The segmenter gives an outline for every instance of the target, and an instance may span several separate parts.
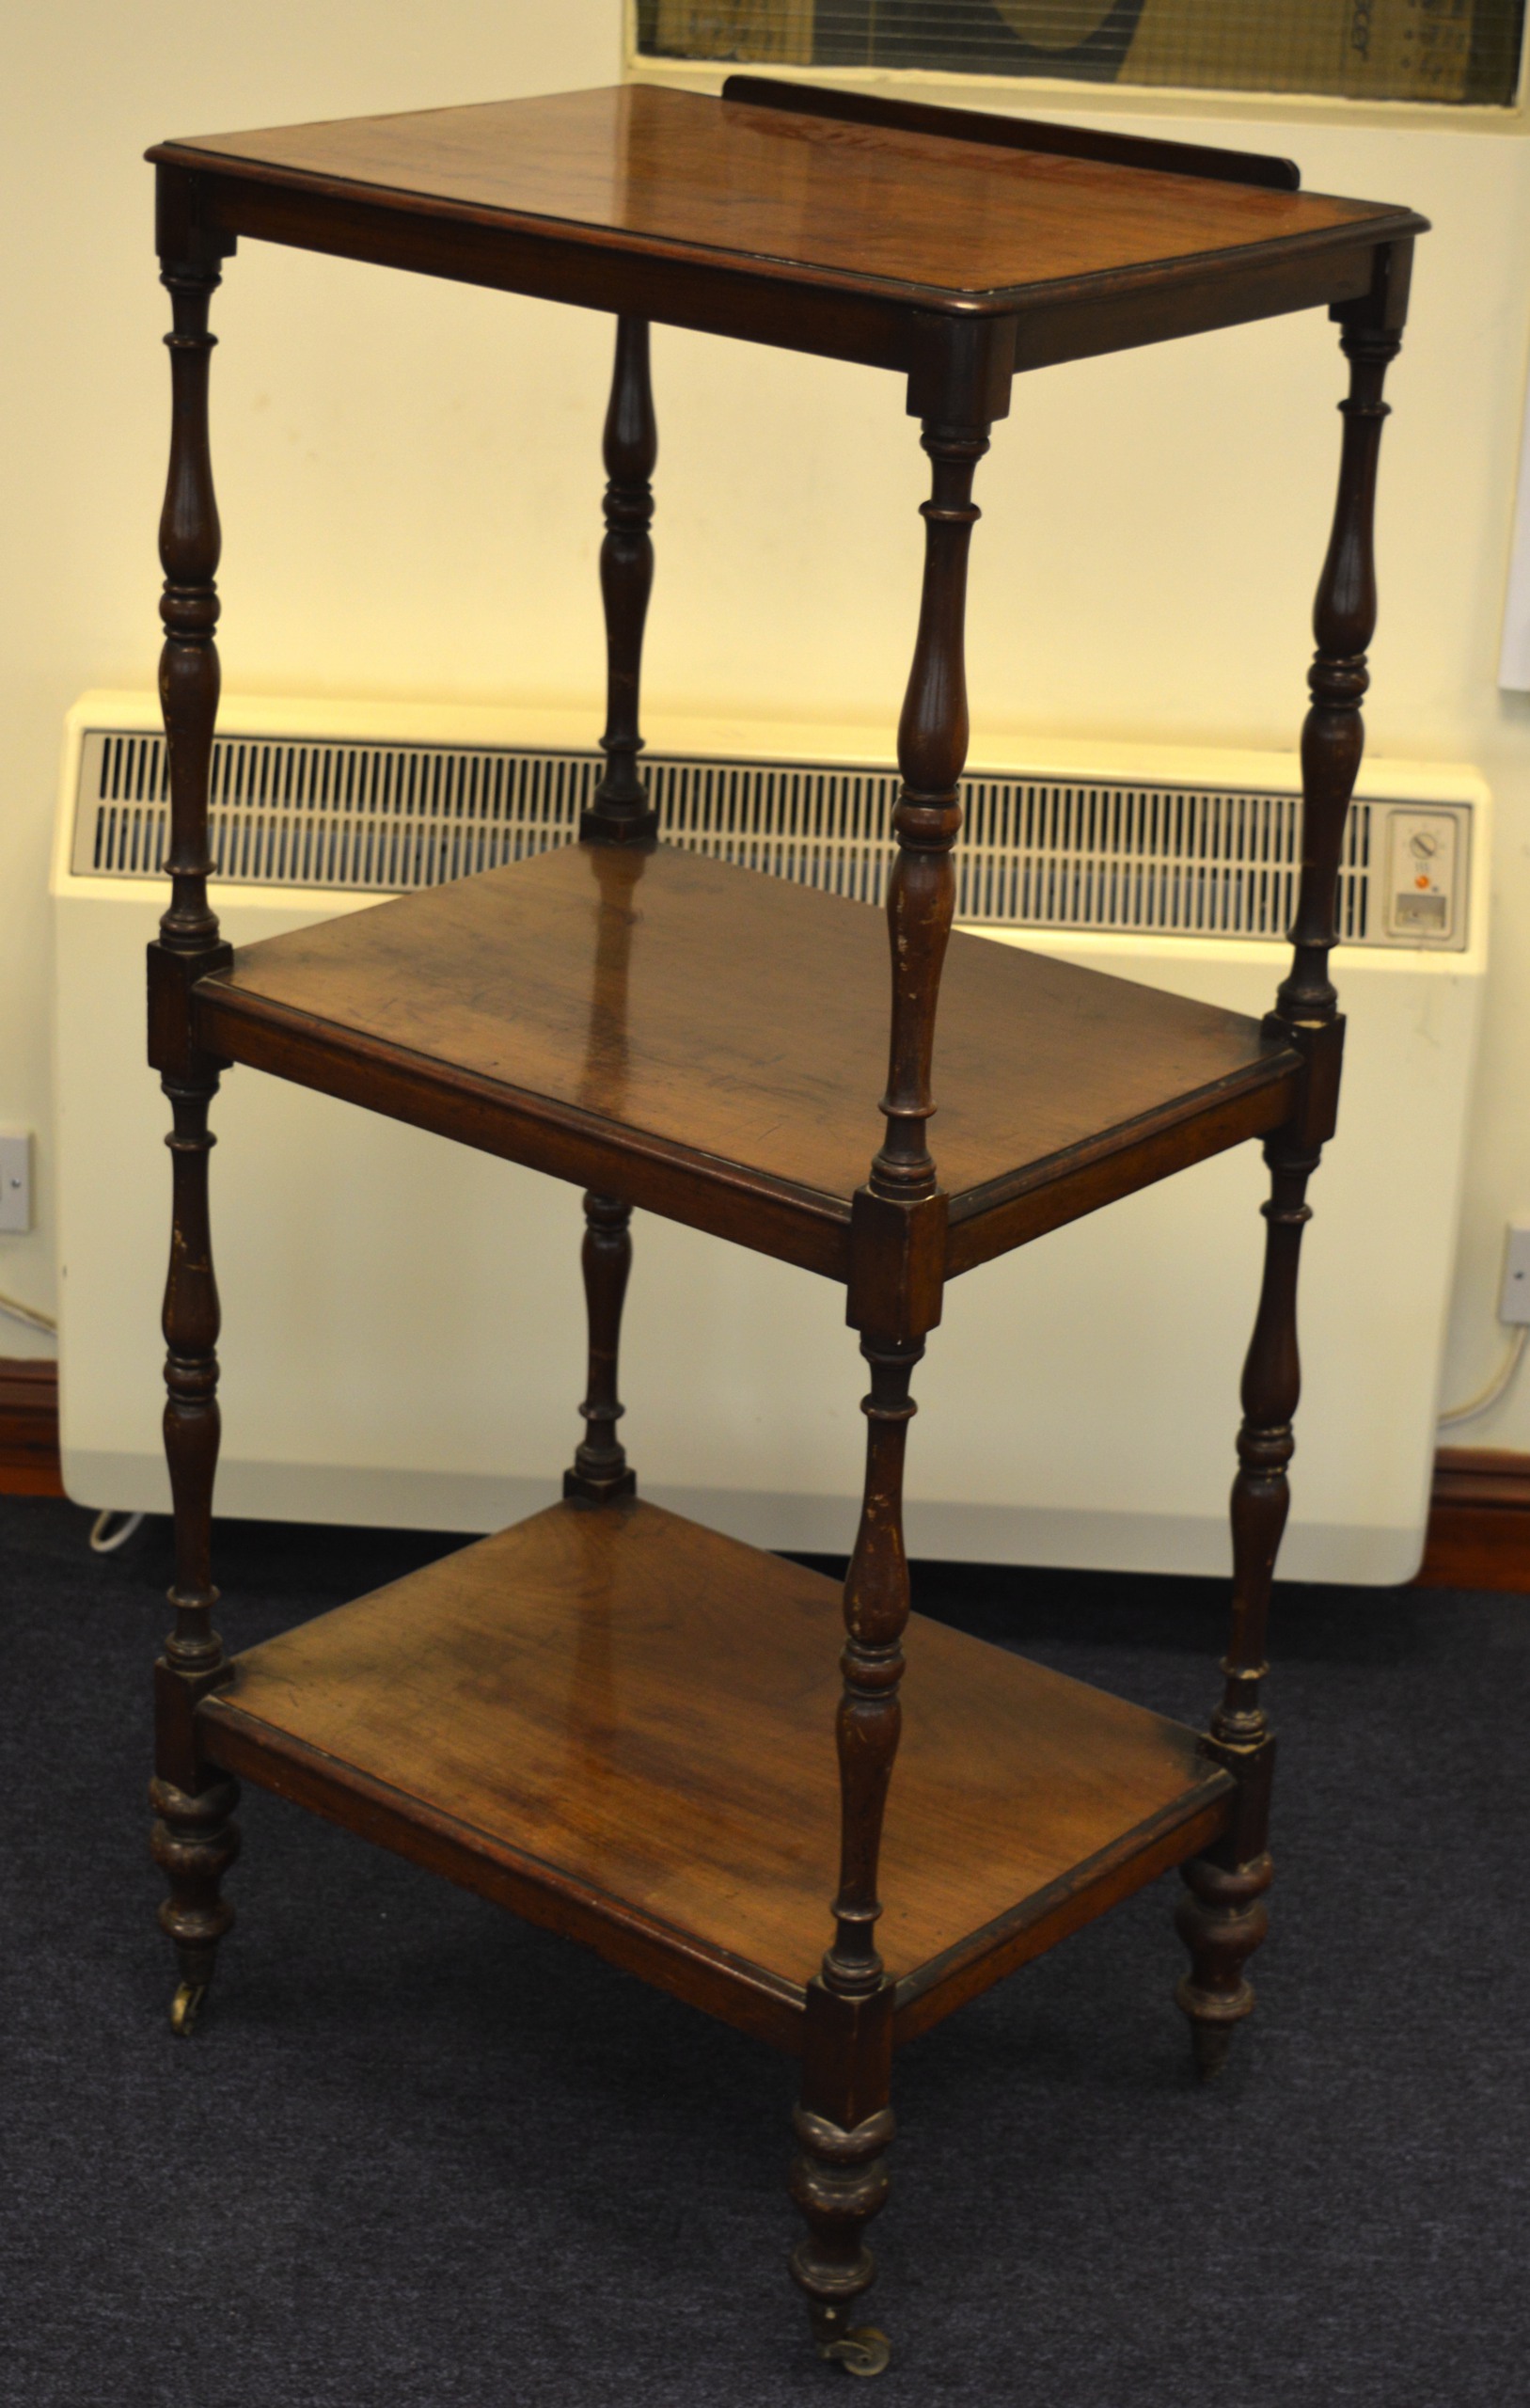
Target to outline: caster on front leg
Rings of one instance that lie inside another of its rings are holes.
[[[1220,2076],[1228,2062],[1234,2030],[1254,2009],[1255,1993],[1244,1974],[1244,1965],[1267,1934],[1268,1915],[1263,1900],[1272,1876],[1268,1852],[1234,1868],[1225,1867],[1208,1859],[1192,1860],[1180,1869],[1190,1894],[1181,1901],[1175,1920],[1191,1956],[1191,1970],[1176,1985],[1175,2002],[1191,2022],[1195,2072],[1203,2083]]]
[[[171,2030],[178,2037],[189,2037],[195,2030],[208,1988],[207,1982],[197,1983],[182,1981],[177,1988],[170,2010]]]
[[[891,2111],[884,2107],[849,2130],[799,2106],[792,2120],[801,2152],[792,2167],[791,2193],[809,2226],[809,2234],[791,2255],[791,2273],[807,2298],[814,2343],[821,2357],[861,2378],[880,2373],[890,2362],[890,2343],[880,2329],[852,2322],[874,2275],[873,2257],[860,2239],[864,2226],[884,2203],[889,2178],[883,2153],[894,2131]]]
[[[813,2304],[812,2313],[814,2339],[820,2358],[841,2365],[846,2372],[859,2377],[871,2377],[883,2371],[890,2363],[891,2346],[886,2335],[875,2326],[850,2326],[850,2305]]]
[[[174,2035],[187,2038],[195,2028],[213,1976],[219,1942],[234,1920],[233,1907],[220,1895],[220,1879],[239,1853],[239,1831],[231,1817],[240,1793],[231,1778],[215,1779],[200,1793],[187,1793],[157,1777],[150,1793],[158,1816],[151,1840],[153,1857],[168,1878],[171,1893],[159,1907],[159,1925],[175,1944],[179,1981],[169,2015]]]

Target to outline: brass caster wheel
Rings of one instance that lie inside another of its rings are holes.
[[[818,2353],[824,2360],[842,2366],[847,2373],[863,2378],[875,2376],[885,2370],[891,2360],[891,2345],[885,2334],[875,2327],[866,2326],[852,2329],[835,2337],[818,2342]]]
[[[207,1993],[207,1985],[183,1982],[177,1988],[170,2011],[170,2020],[173,2033],[181,2037],[189,2037],[195,2030],[199,2013]]]
[[[891,2346],[887,2337],[877,2328],[867,2326],[853,2329],[840,2339],[823,2345],[819,2353],[826,2360],[842,2365],[847,2373],[860,2377],[870,2377],[881,2373],[890,2363]]]

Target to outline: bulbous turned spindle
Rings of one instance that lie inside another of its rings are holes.
[[[211,354],[216,340],[207,329],[211,299],[221,279],[215,271],[169,263],[161,276],[172,300],[173,330],[165,339],[171,359],[172,423],[170,461],[160,525],[160,551],[165,578],[160,612],[166,632],[158,673],[170,774],[170,841],[166,862],[173,895],[160,925],[162,944],[173,953],[194,956],[217,946],[218,924],[208,904],[208,794],[221,673],[214,638],[220,610],[215,582],[222,541],[211,464],[208,404]]]
[[[874,2278],[875,2265],[862,2235],[889,2194],[885,2152],[893,2129],[886,2096],[891,2062],[891,1991],[875,1944],[878,1861],[886,1800],[900,1733],[901,1641],[909,1608],[909,1583],[902,1524],[902,1488],[907,1426],[915,1411],[908,1386],[923,1343],[864,1339],[861,1346],[871,1370],[871,1391],[862,1402],[868,1428],[862,1511],[844,1595],[845,1635],[836,1733],[841,1791],[841,1853],[834,1935],[809,1994],[803,2099],[793,2123],[799,2147],[789,2187],[809,2228],[790,2260],[794,2278],[807,2296],[819,2354],[862,2375],[881,2371],[889,2355],[885,2335],[852,2321],[852,2309]]]
[[[863,2240],[864,2228],[884,2205],[891,2186],[884,2155],[894,2130],[891,2108],[877,2110],[850,2130],[799,2106],[793,2114],[793,2130],[799,2148],[791,2167],[789,2193],[809,2229],[790,2258],[792,2275],[807,2297],[813,2338],[819,2356],[865,2377],[883,2371],[891,2354],[886,2337],[878,2328],[856,2322],[857,2305],[875,2277],[875,2261]]]
[[[1191,2021],[1194,2068],[1202,2081],[1212,2080],[1225,2068],[1236,2026],[1254,2009],[1254,1992],[1242,1969],[1268,1933],[1268,1912],[1262,1901],[1272,1877],[1269,1852],[1242,1864],[1227,1868],[1206,1857],[1181,1868],[1189,1893],[1178,1905],[1175,1925],[1191,1958],[1191,1971],[1178,1983],[1175,1998]]]
[[[234,1908],[220,1895],[221,1879],[240,1853],[240,1833],[232,1814],[240,1794],[236,1782],[227,1777],[213,1780],[196,1793],[186,1793],[166,1779],[155,1777],[149,1794],[157,1817],[150,1836],[153,1859],[166,1877],[169,1894],[159,1909],[159,1923],[175,1946],[180,1980],[171,2009],[172,2028],[179,2036],[189,2036],[196,2026],[213,1972],[218,1943],[234,1923]]]
[[[1386,371],[1401,345],[1399,331],[1355,324],[1340,339],[1350,364],[1350,390],[1339,406],[1345,421],[1339,483],[1332,533],[1314,610],[1315,657],[1308,674],[1312,702],[1302,729],[1302,863],[1290,973],[1278,990],[1276,1014],[1291,1026],[1333,1021],[1338,1001],[1327,967],[1335,938],[1335,905],[1346,820],[1364,751],[1362,704],[1369,683],[1366,655],[1377,620],[1374,515],[1380,447],[1388,406],[1381,397]]]
[[[841,1661],[843,1687],[835,1726],[841,1785],[841,1852],[839,1884],[834,1905],[835,1935],[821,1967],[826,1987],[841,1996],[864,1995],[879,1987],[883,1969],[875,1942],[878,1859],[887,1795],[901,1729],[900,1686],[904,1666],[901,1643],[909,1609],[909,1580],[903,1531],[902,1491],[907,1428],[917,1409],[909,1394],[912,1373],[923,1352],[923,1340],[893,1343],[865,1339],[860,1346],[871,1370],[871,1387],[861,1408],[868,1424],[862,1511],[843,1594],[846,1640]]]
[[[630,1208],[620,1200],[591,1192],[583,1196],[586,1227],[582,1256],[589,1329],[589,1368],[587,1396],[580,1408],[587,1433],[563,1481],[564,1497],[601,1505],[635,1495],[637,1481],[616,1431],[624,1410],[618,1398],[618,1363],[622,1311],[631,1265]]]
[[[160,1920],[177,1946],[181,1978],[171,2018],[178,2032],[191,2031],[232,1909],[218,1896],[220,1877],[237,1853],[233,1782],[197,1766],[188,1740],[195,1700],[217,1681],[224,1664],[222,1642],[213,1624],[212,1503],[220,1436],[217,1351],[220,1309],[213,1261],[209,1203],[210,1111],[221,1067],[197,1047],[190,1016],[190,986],[199,972],[226,956],[207,896],[209,786],[219,686],[215,575],[221,547],[208,434],[209,303],[219,279],[214,269],[170,261],[162,275],[171,297],[172,436],[169,468],[160,529],[165,638],[159,673],[169,767],[171,900],[150,956],[151,1048],[171,1110],[172,1233],[163,1316],[166,1345],[164,1436],[174,1511],[176,1624],[166,1641],[160,1696],[153,1848],[171,1888]]]
[[[166,1659],[174,1670],[199,1676],[222,1661],[221,1642],[210,1624],[218,1592],[212,1581],[212,1500],[221,1432],[218,1400],[220,1307],[212,1255],[207,1160],[216,1141],[208,1127],[209,1107],[218,1084],[215,1073],[196,1084],[164,1081],[175,1120],[166,1143],[172,1157],[173,1212],[171,1248],[163,1315],[166,1351],[164,1433],[174,1510],[176,1576],[169,1597],[178,1618],[166,1643]]]
[[[1293,1423],[1301,1388],[1297,1300],[1301,1238],[1312,1214],[1304,1195],[1317,1154],[1293,1154],[1277,1136],[1264,1149],[1271,1179],[1271,1196],[1260,1209],[1266,1223],[1265,1260],[1258,1307],[1241,1382],[1242,1419],[1238,1439],[1238,1468],[1232,1492],[1234,1589],[1223,1696],[1212,1719],[1211,1736],[1229,1749],[1258,1745],[1268,1734],[1258,1689],[1264,1674],[1269,1606],[1275,1564],[1289,1509],[1288,1467],[1295,1450]]]
[[[586,841],[651,843],[658,822],[637,763],[643,745],[639,731],[639,690],[642,644],[654,571],[652,477],[657,455],[657,436],[650,379],[648,322],[624,316],[618,321],[613,380],[604,435],[606,534],[599,558],[607,655],[607,716],[601,743],[607,764],[591,806],[581,816],[579,836]]]
[[[1242,1380],[1242,1416],[1231,1504],[1234,1577],[1229,1645],[1222,1666],[1224,1687],[1205,1744],[1238,1783],[1229,1830],[1212,1850],[1182,1868],[1188,1891],[1176,1921],[1192,1960],[1175,1996],[1191,2025],[1197,2070],[1213,2077],[1226,2062],[1233,2030],[1255,2004],[1245,1968],[1269,1928],[1264,1897],[1271,1882],[1269,1817],[1275,1744],[1262,1703],[1270,1603],[1277,1557],[1289,1509],[1289,1473],[1301,1382],[1296,1307],[1301,1238],[1311,1213],[1304,1197],[1335,1110],[1342,1024],[1329,971],[1345,825],[1364,743],[1360,706],[1368,682],[1365,654],[1378,616],[1373,531],[1384,373],[1401,341],[1397,332],[1356,318],[1341,337],[1351,369],[1334,518],[1313,614],[1317,651],[1308,677],[1312,700],[1302,733],[1303,818],[1302,863],[1290,973],[1279,990],[1271,1025],[1298,1045],[1307,1065],[1296,1118],[1266,1142],[1270,1184],[1261,1295]]]
[[[1265,1147],[1273,1191],[1262,1210],[1268,1228],[1259,1306],[1243,1372],[1237,1470],[1231,1500],[1234,1577],[1229,1647],[1222,1663],[1223,1694],[1210,1722],[1209,1749],[1239,1783],[1233,1822],[1219,1846],[1181,1869],[1191,1895],[1179,1907],[1176,1925],[1191,1956],[1191,1969],[1175,1993],[1191,2026],[1197,2070],[1207,2079],[1222,2070],[1234,2028],[1253,2008],[1255,1995],[1243,1969],[1269,1928],[1263,1898],[1273,1877],[1267,1833],[1274,1744],[1261,1700],[1270,1605],[1275,1564],[1289,1509],[1288,1466],[1294,1451],[1293,1421],[1301,1384],[1296,1314],[1301,1240],[1311,1214],[1303,1196],[1317,1154],[1295,1155],[1279,1135]]]
[[[916,646],[899,727],[898,753],[902,785],[892,825],[898,847],[886,902],[893,976],[888,1086],[880,1103],[887,1133],[872,1164],[869,1184],[877,1195],[913,1200],[934,1193],[937,1176],[927,1143],[927,1123],[933,1114],[932,1069],[939,982],[954,908],[955,879],[951,855],[962,820],[957,790],[970,739],[965,667],[965,608],[970,531],[980,514],[970,499],[975,467],[988,447],[987,428],[924,423],[922,441],[932,463],[932,496],[921,508],[925,523],[925,560]]]

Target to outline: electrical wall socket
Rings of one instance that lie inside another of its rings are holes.
[[[22,1132],[0,1132],[0,1234],[24,1234],[31,1229],[31,1133]],[[1524,1317],[1530,1320],[1530,1309]]]
[[[1511,1224],[1507,1231],[1503,1280],[1499,1307],[1499,1320],[1504,1323],[1513,1325],[1530,1324],[1530,1223]]]

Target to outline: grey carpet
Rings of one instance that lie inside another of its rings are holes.
[[[845,2376],[816,2362],[781,2262],[794,2228],[782,2191],[791,2069],[769,2052],[561,1943],[262,1795],[246,1792],[238,1912],[203,2030],[187,2045],[167,2034],[168,1949],[152,1925],[159,1881],[145,1854],[149,1664],[166,1621],[166,1530],[152,1523],[123,1557],[93,1560],[74,1508],[0,1499],[0,1648],[5,1662],[4,2130],[0,2399],[33,2408],[535,2408],[846,2401]],[[1197,2091],[1170,1991],[1180,1959],[1161,1883],[902,2053],[893,2197],[879,2225],[877,2308],[897,2353],[876,2397],[934,2407],[1002,2400],[1051,2408],[1464,2408],[1527,2400],[1526,1773],[1530,1599],[1290,1590],[1280,1599],[1276,1701],[1283,1735],[1273,1934],[1259,1961],[1260,2009],[1222,2088]],[[923,1567],[923,1608],[1191,1720],[1208,1703],[1222,1613],[1211,1584]],[[443,1551],[434,1539],[232,1524],[220,1534],[225,1635],[243,1645]]]

